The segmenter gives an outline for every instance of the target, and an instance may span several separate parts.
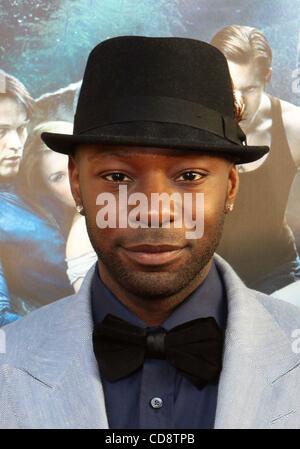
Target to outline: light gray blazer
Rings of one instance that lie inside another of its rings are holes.
[[[92,346],[92,321],[90,305],[90,286],[94,269],[92,267],[86,276],[79,293],[41,308],[19,321],[4,327],[0,332],[2,351],[4,336],[6,340],[6,353],[0,354],[0,428],[107,428],[108,424],[102,386]],[[300,308],[246,288],[230,266],[219,256],[214,256],[223,276],[228,297],[228,320],[224,353],[223,368],[220,379],[215,424],[215,428],[300,428],[300,354],[293,352],[291,334],[294,329],[300,329]]]

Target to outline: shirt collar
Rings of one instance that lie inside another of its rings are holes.
[[[225,329],[226,324],[227,308],[226,293],[221,276],[214,261],[213,260],[209,273],[203,282],[178,306],[161,326],[168,330],[185,322],[200,318],[211,316],[214,317],[221,328]],[[96,264],[92,282],[92,311],[94,323],[102,322],[107,314],[111,314],[128,321],[132,324],[143,328],[148,327],[146,323],[140,319],[131,311],[117,299],[115,295],[106,287],[101,278],[98,271],[98,264]]]

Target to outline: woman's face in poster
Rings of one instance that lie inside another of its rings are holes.
[[[229,60],[228,63],[235,90],[242,96],[245,105],[245,109],[243,115],[243,120],[239,123],[245,131],[249,130],[254,121],[260,105],[265,86],[265,82],[262,78],[261,69],[255,61],[245,64],[240,64]]]
[[[68,156],[66,155],[54,152],[54,151],[49,150],[45,151],[41,163],[41,172],[42,178],[46,186],[56,198],[67,206],[75,208],[75,203],[73,198],[71,192],[68,175]]]

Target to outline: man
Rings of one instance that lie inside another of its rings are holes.
[[[0,93],[1,97],[0,108],[0,176],[2,181],[6,180],[8,182],[12,181],[19,171],[24,145],[28,134],[27,129],[28,123],[32,113],[32,99],[22,83],[15,78],[0,70]]]
[[[240,125],[247,137],[248,145],[270,145],[270,153],[258,161],[240,166],[240,191],[234,210],[225,225],[222,239],[218,251],[235,269],[248,286],[266,293],[271,293],[295,281],[300,275],[299,259],[293,234],[286,221],[285,214],[290,189],[300,164],[300,108],[268,94],[265,90],[271,78],[272,68],[272,51],[263,33],[252,27],[233,25],[224,28],[215,34],[211,43],[226,55],[236,94],[243,99],[245,107]]]
[[[243,145],[245,137],[236,122],[232,87],[226,60],[218,50],[206,43],[190,39],[127,37],[108,39],[94,48],[88,59],[77,108],[73,136],[45,133],[41,136],[50,148],[70,155],[69,172],[72,191],[79,211],[85,216],[90,239],[98,257],[98,263],[88,272],[79,293],[36,311],[20,321],[5,327],[6,353],[0,358],[0,426],[28,428],[253,428],[300,427],[297,389],[300,379],[299,356],[292,350],[291,331],[300,326],[300,312],[298,308],[248,289],[225,261],[214,253],[221,236],[224,217],[232,208],[238,190],[238,174],[234,161],[244,163],[256,160],[266,154],[268,147]],[[172,198],[172,202],[154,206],[157,193]],[[200,235],[191,234],[192,224],[200,227]],[[141,207],[145,200],[152,199],[147,208]],[[124,203],[124,191],[130,195]]]
[[[33,100],[24,85],[14,77],[0,70],[0,221],[0,326],[15,320],[38,306],[62,297],[71,292],[65,273],[66,267],[64,258],[65,248],[65,242],[59,230],[41,217],[33,210],[28,193],[24,191],[20,177],[20,167],[24,156],[23,152],[28,133],[28,123],[32,116],[33,108]],[[51,244],[52,251],[48,252]]]

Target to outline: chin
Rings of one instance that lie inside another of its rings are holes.
[[[0,170],[0,178],[4,181],[9,181],[14,178],[18,175],[19,169],[14,169],[16,170],[12,170],[1,172]]]
[[[171,272],[154,271],[150,272],[129,272],[122,276],[118,276],[118,281],[126,291],[146,299],[153,300],[174,295],[179,292],[191,282],[193,276],[185,275],[181,275],[177,272]]]

